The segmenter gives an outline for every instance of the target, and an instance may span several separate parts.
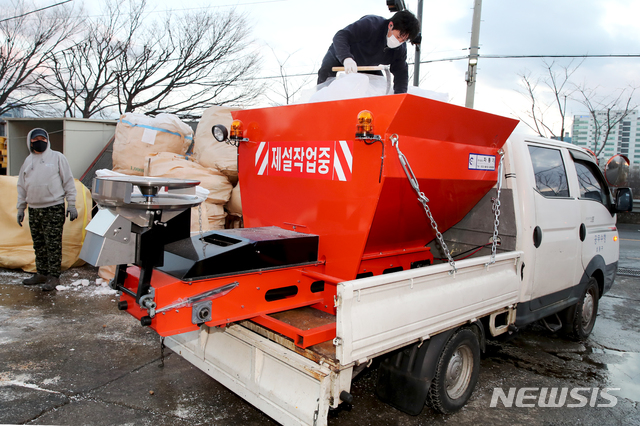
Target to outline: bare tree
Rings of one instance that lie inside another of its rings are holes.
[[[0,12],[0,115],[14,108],[22,108],[33,111],[37,111],[38,107],[51,102],[37,87],[34,83],[43,77],[44,66],[54,53],[65,46],[71,39],[78,27],[77,15],[73,13],[72,8],[62,5],[35,13],[30,13],[37,8],[26,0],[14,0],[8,8],[4,6]]]
[[[263,88],[252,80],[258,71],[259,59],[258,54],[251,50],[250,29],[245,17],[233,11],[214,13],[208,10],[180,15],[169,13],[161,24],[147,27],[146,31],[139,31],[133,38],[136,42],[132,44],[127,53],[117,58],[117,95],[120,112],[141,112],[153,115],[164,112],[174,113],[184,118],[198,117],[201,111],[213,105],[240,105],[249,103],[262,92]]]
[[[572,66],[573,60],[566,66],[559,65],[554,61],[550,63],[543,61],[546,70],[545,77],[533,78],[530,72],[520,74],[521,80],[525,90],[522,94],[530,100],[531,104],[530,110],[526,113],[527,118],[517,117],[539,135],[545,137],[552,136],[564,140],[566,117],[566,102],[573,94],[575,90],[574,86],[569,83],[571,77],[585,60],[582,60],[579,64]],[[553,123],[560,122],[559,135],[553,128]],[[539,89],[540,82],[546,86],[546,90]],[[549,114],[554,115],[554,119],[549,119]],[[543,90],[547,94],[540,94]]]
[[[66,116],[105,117],[124,112],[136,112],[154,115],[163,112],[173,113],[185,118],[199,117],[202,111],[212,105],[244,106],[252,102],[264,89],[252,79],[258,71],[259,55],[251,49],[252,41],[249,37],[250,28],[244,17],[232,10],[216,12],[206,9],[184,13],[165,12],[159,23],[149,19],[147,0],[107,0],[98,18],[86,22],[86,27],[76,43],[52,56],[46,78],[39,79],[38,90],[56,99],[63,109]]]
[[[518,119],[541,136],[545,136],[548,128],[545,124],[544,117],[545,112],[548,110],[548,106],[543,109],[542,110],[538,104],[537,91],[537,86],[539,82],[539,79],[533,79],[530,72],[519,74],[519,75],[526,90],[526,95],[532,103],[530,109],[527,113],[527,116],[532,122],[520,116],[517,116]]]
[[[85,27],[81,38],[76,44],[54,55],[49,63],[49,74],[43,79],[38,81],[39,86],[52,97],[58,100],[64,107],[63,115],[73,117],[77,116],[85,118],[96,116],[108,116],[111,108],[117,107],[116,85],[117,75],[117,59],[128,52],[132,44],[132,38],[140,28],[142,21],[142,15],[147,1],[131,2],[127,12],[127,0],[105,1],[101,14],[95,20]]]
[[[287,55],[285,59],[281,59],[271,46],[270,48],[279,66],[279,76],[275,84],[267,88],[268,93],[264,95],[270,102],[273,106],[283,105],[287,105],[293,102],[295,96],[299,94],[302,89],[311,81],[315,74],[290,75],[287,69],[287,63],[296,52]],[[273,96],[282,98],[282,101],[273,99]]]
[[[580,97],[580,101],[587,109],[593,121],[594,127],[594,139],[593,146],[590,148],[598,158],[605,147],[607,141],[612,132],[631,112],[637,108],[637,104],[632,104],[633,96],[636,88],[631,88],[619,90],[617,95],[607,97],[603,97],[597,94],[597,88],[590,89],[584,84],[577,88]]]

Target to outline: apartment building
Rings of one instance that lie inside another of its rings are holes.
[[[640,122],[638,119],[638,111],[631,111],[628,115],[621,120],[611,131],[606,141],[604,149],[598,156],[601,163],[607,160],[614,155],[621,154],[627,156],[632,164],[640,164]],[[596,127],[594,118],[591,115],[586,114],[582,115],[574,115],[572,130],[572,143],[576,145],[596,151],[595,147]],[[607,110],[596,112],[596,114],[601,130],[597,146],[598,151],[604,140],[604,136],[607,126],[603,124],[607,119]],[[624,111],[610,111],[610,120],[615,121]]]

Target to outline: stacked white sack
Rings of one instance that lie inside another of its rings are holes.
[[[236,228],[243,227],[241,198],[240,183],[237,183],[233,189],[229,200],[225,206],[225,209],[228,215],[227,218],[228,228]]]
[[[113,149],[113,170],[130,175],[142,176],[144,172],[144,165],[145,157],[152,153],[169,152],[184,155],[193,141],[193,131],[190,126],[181,121],[177,116],[170,114],[160,114],[155,117],[151,117],[134,113],[126,113],[120,117],[117,124]]]
[[[169,153],[160,153],[147,155],[144,170],[146,176],[174,178],[181,179],[191,179],[200,181],[200,186],[207,189],[209,193],[204,203],[202,203],[201,209],[206,211],[207,220],[202,222],[202,231],[205,232],[209,230],[224,229],[226,215],[224,211],[224,205],[228,202],[233,188],[226,176],[216,169],[205,167],[180,155]],[[191,228],[192,232],[200,230],[197,212],[194,219],[194,213],[192,209],[192,221]]]
[[[198,124],[195,135],[195,142],[193,152],[194,160],[202,166],[218,170],[228,177],[230,182],[234,185],[237,183],[238,176],[237,157],[237,148],[224,142],[218,142],[213,136],[212,131],[212,127],[217,124],[222,124],[229,130],[233,120],[231,112],[238,109],[219,106],[213,106],[204,111],[201,119]]]
[[[237,150],[235,146],[219,142],[213,137],[212,131],[213,125],[220,124],[229,129],[233,120],[231,113],[238,109],[219,106],[213,106],[204,111],[203,115],[198,124],[195,135],[195,140],[193,153],[195,161],[208,168],[212,168],[223,173],[234,187],[229,199],[225,206],[227,214],[227,227],[233,228],[242,227],[242,211],[238,179]]]

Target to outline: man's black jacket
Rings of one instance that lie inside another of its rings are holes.
[[[358,66],[390,65],[390,70],[394,77],[394,93],[406,93],[408,85],[408,66],[406,62],[407,53],[406,42],[393,50],[387,47],[387,39],[389,20],[376,15],[367,15],[336,33],[320,68],[318,84],[323,83],[329,76],[336,75],[330,71],[332,66],[342,66],[344,59],[350,57],[354,59]]]

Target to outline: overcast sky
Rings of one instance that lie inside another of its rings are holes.
[[[532,0],[528,1],[500,0],[485,0],[482,5],[482,20],[480,30],[480,52],[475,101],[475,109],[508,116],[523,116],[530,105],[529,101],[516,91],[522,88],[519,74],[530,73],[533,77],[545,74],[543,59],[488,59],[481,55],[574,55],[597,54],[640,54],[640,26],[637,22],[640,12],[640,0]],[[271,48],[281,60],[290,55],[287,67],[287,74],[316,73],[335,32],[368,13],[391,18],[385,0],[255,0],[149,0],[151,7],[161,10],[165,6],[175,9],[211,6],[225,9],[234,7],[248,16],[257,45],[261,47],[264,60],[263,76],[278,75],[277,63]],[[468,54],[474,0],[424,0],[422,24],[423,28],[422,61],[457,58]],[[598,89],[603,96],[625,87],[640,85],[640,58],[589,58],[584,61],[572,78],[572,82]],[[467,67],[466,59],[421,64],[421,88],[448,94],[452,103],[464,106],[466,90],[464,78]],[[568,115],[583,113],[585,109],[575,102],[568,101]],[[416,14],[418,0],[405,0],[408,9]],[[572,59],[545,59],[550,63],[555,60],[561,66],[568,66]],[[573,59],[573,65],[578,65],[582,59]],[[413,62],[413,47],[408,60]],[[313,77],[310,84],[316,85]]]
[[[524,115],[531,103],[516,91],[522,88],[519,74],[530,73],[533,77],[545,74],[543,59],[483,59],[481,55],[545,55],[640,54],[640,26],[637,22],[640,12],[640,2],[636,0],[534,0],[525,2],[509,0],[485,0],[482,5],[482,20],[480,28],[480,55],[474,108],[507,116]],[[270,45],[282,59],[291,54],[289,73],[316,72],[335,32],[366,14],[392,17],[384,0],[293,0],[265,1],[245,0],[231,1],[217,0],[209,4],[228,5],[234,3],[239,11],[246,11],[254,25],[254,36],[259,42]],[[474,0],[455,0],[447,1],[423,0],[423,25],[422,61],[462,57],[468,53]],[[603,96],[625,87],[640,85],[640,58],[588,58],[580,66],[570,81],[597,89]],[[452,103],[464,105],[466,92],[465,73],[467,66],[466,59],[422,64],[420,87],[448,94]],[[577,103],[568,101],[568,115],[584,113],[585,109]],[[559,66],[578,65],[582,59],[550,59],[546,62],[556,61]],[[406,0],[407,7],[416,14],[418,0]],[[275,64],[271,51],[264,53],[267,63]],[[266,67],[265,74],[277,74],[277,68]]]

